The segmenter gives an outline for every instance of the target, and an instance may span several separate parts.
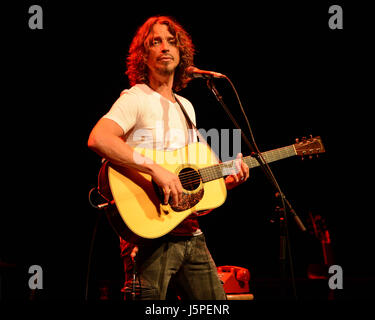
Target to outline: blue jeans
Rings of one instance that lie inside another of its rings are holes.
[[[131,246],[128,251],[124,256],[125,270],[125,286],[123,290],[125,293],[125,299],[130,299],[134,297],[131,293],[134,288],[136,293],[134,299],[147,300],[165,300],[167,295],[167,289],[173,287],[178,296],[182,299],[197,300],[226,300],[226,295],[218,275],[217,269],[206,245],[205,236],[203,234],[196,236],[188,237],[170,236],[168,235],[160,239],[154,240],[151,244],[138,246],[138,252],[136,258],[136,272],[135,283],[133,280],[134,262],[130,257]]]

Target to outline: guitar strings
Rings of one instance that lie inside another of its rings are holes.
[[[194,184],[199,182],[202,180],[210,179],[214,179],[222,176],[220,175],[222,174],[219,175],[214,171],[207,173],[202,174],[202,172],[200,173],[198,173],[194,171],[195,172],[184,173],[180,175],[179,176],[180,181],[183,185],[190,184]]]
[[[181,173],[179,176],[181,183],[195,183],[201,180],[201,179],[212,178],[212,179],[220,177],[218,174],[218,169],[221,170],[225,167],[233,166],[234,160],[228,163],[221,163],[213,165],[209,167],[199,169],[199,172],[195,171],[191,171],[186,173]],[[266,154],[267,162],[272,162],[279,159],[279,157]],[[283,152],[279,152],[282,150],[275,149],[280,153],[281,156],[289,155],[289,153],[283,150]],[[256,160],[251,158],[246,159],[246,160],[254,162],[253,166],[256,165]],[[192,180],[190,179],[195,178]],[[282,149],[284,148],[279,148]]]
[[[179,176],[181,181],[185,181],[191,177],[196,175],[200,175],[203,178],[214,178],[218,176],[218,170],[222,171],[221,170],[226,167],[230,167],[233,166],[233,165],[236,160],[231,160],[233,161],[223,163],[215,164],[211,166],[199,169],[199,172],[195,171],[191,171],[186,173],[181,173]],[[256,165],[256,160],[252,158],[249,156],[242,158],[245,162],[249,162],[248,164],[252,167]],[[266,152],[262,155],[268,158],[266,162],[271,162],[278,159],[278,155],[274,156]],[[279,152],[281,156],[285,156],[284,154],[288,155],[288,153],[283,150],[281,150],[285,148],[279,148],[281,149],[276,149],[272,152],[277,151]]]
[[[192,171],[185,173],[178,174],[181,182],[186,182],[190,181],[197,182],[201,180],[202,177],[202,179],[209,178],[216,178],[221,176],[221,171],[219,176],[218,174],[218,169],[222,170],[223,168],[227,166],[228,167],[233,166],[233,160],[230,164],[226,163],[216,164],[212,166],[200,169],[199,172],[195,171]],[[192,181],[191,178],[195,178]]]
[[[223,168],[229,168],[233,165],[236,160],[232,160],[232,161],[224,163],[219,163],[208,167],[202,168],[197,171],[193,169],[189,172],[178,174],[179,178],[182,184],[192,184],[200,182],[202,180],[219,178],[223,175],[222,172]],[[289,148],[291,146],[285,147],[273,150],[271,152],[275,153],[276,150],[278,154],[268,154],[268,152],[263,153],[263,155],[266,159],[267,162],[272,162],[279,159],[280,157],[284,157],[290,154],[286,148]],[[250,162],[247,164],[252,167],[256,166],[256,160],[249,156],[242,159],[246,162]]]
[[[214,168],[207,170],[207,168],[203,168],[204,170],[195,171],[191,171],[186,173],[183,173],[179,174],[180,181],[181,180],[188,179],[191,177],[197,177],[195,176],[201,177],[205,176],[206,177],[212,176],[216,176],[217,170],[217,166],[221,166],[219,165],[215,165],[215,168]]]
[[[198,171],[200,172],[194,171],[195,170],[185,173],[183,173],[179,174],[179,176],[180,180],[185,182],[192,177],[197,175],[203,178],[203,179],[208,178],[212,178],[212,179],[220,177],[222,173],[223,168],[228,168],[233,167],[236,160],[231,160],[233,161],[223,163],[215,164],[209,167],[202,168]],[[252,160],[251,158],[247,157],[246,157],[242,159],[245,160]],[[220,174],[218,176],[218,170],[220,170]],[[200,177],[199,180],[193,180],[196,181],[200,181]],[[256,161],[255,158],[254,161]]]
[[[233,166],[236,160],[233,160],[228,162],[215,164],[211,166],[199,169],[199,172],[193,170],[186,173],[182,173],[178,176],[183,178],[195,175],[204,175],[210,177],[210,176],[214,177],[218,176],[217,175],[218,170],[222,171],[221,170],[226,167],[229,168]],[[248,157],[243,158],[244,161],[248,160],[252,160]]]

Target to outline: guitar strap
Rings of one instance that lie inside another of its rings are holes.
[[[189,136],[189,141],[194,141],[192,134],[194,130],[195,131],[197,135],[199,141],[207,145],[207,143],[205,139],[204,139],[199,131],[195,125],[190,118],[185,109],[183,105],[174,93],[174,97],[176,101],[179,105],[184,115],[191,133],[191,136],[188,132]],[[189,133],[189,130],[188,131]]]

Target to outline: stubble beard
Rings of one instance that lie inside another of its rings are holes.
[[[166,65],[164,66],[162,66],[155,69],[156,73],[162,76],[170,76],[174,74],[177,67]]]

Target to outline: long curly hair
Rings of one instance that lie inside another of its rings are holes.
[[[180,62],[175,71],[174,77],[173,90],[178,91],[185,87],[191,79],[186,72],[186,68],[193,65],[193,60],[195,52],[195,49],[190,36],[173,18],[166,16],[155,16],[148,19],[137,31],[131,43],[126,63],[127,69],[125,72],[129,79],[130,85],[133,86],[138,83],[144,83],[148,84],[148,68],[146,63],[150,46],[148,37],[153,27],[156,23],[167,25],[169,31],[176,39],[176,43],[180,56]]]

